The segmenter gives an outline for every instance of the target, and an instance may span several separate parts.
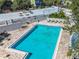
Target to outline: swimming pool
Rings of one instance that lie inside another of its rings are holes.
[[[26,59],[48,59],[52,59],[52,57],[54,54],[54,53],[57,43],[60,33],[60,32],[62,28],[58,26],[53,26],[41,25],[37,25],[35,26],[26,34],[17,42],[10,47],[12,48],[26,52],[32,53],[30,54],[32,55],[28,58],[26,56]]]

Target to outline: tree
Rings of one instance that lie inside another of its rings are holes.
[[[61,5],[61,2],[63,1],[59,0],[43,0],[44,3],[49,6],[52,5],[57,5],[55,6]]]
[[[76,24],[71,27],[69,27],[70,29],[68,30],[72,32],[70,33],[75,32],[79,32],[79,0],[74,1],[76,0],[72,0],[71,8],[72,12],[72,19],[70,20],[74,20],[72,21]]]
[[[58,6],[61,5],[61,0],[54,0],[54,5]]]
[[[15,10],[16,10],[16,9],[18,6],[17,0],[14,0],[12,5],[12,9]]]
[[[11,5],[12,7],[12,1],[8,0],[4,0],[2,5],[1,6],[1,11],[4,12],[7,10],[12,11]]]
[[[79,0],[74,1],[76,0],[71,0],[72,2],[71,6],[73,7],[71,7],[72,11],[73,15],[72,15],[74,23],[76,24],[72,26],[70,30],[71,30],[73,34],[73,32],[79,33]],[[74,43],[75,48],[70,47],[73,49],[73,53],[72,54],[73,58],[75,58],[79,57],[79,35],[78,38],[75,44]]]
[[[13,8],[14,10],[19,9],[19,10],[22,9],[26,9],[30,7],[31,5],[30,0],[14,0],[13,3]]]
[[[4,2],[4,0],[0,0],[0,10],[1,8],[1,7]]]
[[[79,0],[74,1],[76,0],[72,0],[72,11],[74,20],[73,18],[73,20],[75,24],[73,27],[74,29],[74,31],[79,32]]]
[[[52,4],[52,0],[43,0],[43,2],[46,6],[50,6],[48,5]]]

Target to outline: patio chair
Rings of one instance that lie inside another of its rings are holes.
[[[52,22],[55,22],[53,19]]]

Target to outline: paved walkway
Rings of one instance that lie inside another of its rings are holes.
[[[57,53],[57,58],[55,59],[69,59],[67,56],[68,48],[70,40],[70,36],[69,33],[68,33],[65,31],[63,31],[61,39]]]

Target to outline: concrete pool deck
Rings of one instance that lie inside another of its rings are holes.
[[[62,37],[61,37],[58,49],[56,57],[56,59],[71,59],[67,57],[68,48],[69,46],[70,38],[70,34],[68,32],[64,31],[62,33]]]
[[[38,22],[40,23],[36,22],[29,24],[28,25],[26,28],[22,28],[14,31],[8,32],[11,33],[11,40],[9,41],[6,40],[2,42],[5,44],[2,46],[0,46],[1,47],[0,52],[0,57],[4,57],[5,59],[5,55],[10,54],[10,58],[9,56],[8,59],[23,59],[26,53],[13,52],[10,48],[7,48],[16,41],[26,32],[28,32],[28,30],[30,30],[34,25],[39,24],[44,24],[54,26],[64,26],[64,24],[54,23],[49,23],[46,21],[42,21]],[[66,55],[68,49],[69,37],[70,36],[68,32],[67,34],[67,32],[63,31],[62,36],[60,41],[59,46],[56,57],[56,59],[68,59]]]

